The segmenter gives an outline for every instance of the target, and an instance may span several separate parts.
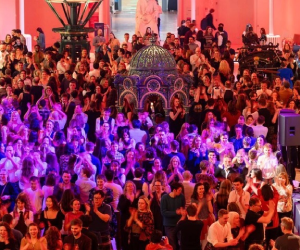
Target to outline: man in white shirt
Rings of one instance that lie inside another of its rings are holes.
[[[229,246],[234,246],[238,244],[238,240],[234,239],[231,233],[231,227],[229,222],[228,221],[229,218],[228,211],[224,209],[220,209],[218,213],[218,221],[215,222],[209,227],[207,239],[207,246],[205,247],[209,247],[209,249],[223,248],[227,248]]]
[[[13,182],[12,183],[19,181],[19,180],[15,173],[18,170],[20,162],[20,158],[18,157],[13,156],[14,154],[14,150],[12,146],[10,144],[6,149],[6,157],[0,160],[0,168],[4,168],[7,170],[8,178],[9,182]]]
[[[41,213],[42,209],[43,197],[43,191],[39,188],[39,184],[38,182],[39,178],[35,176],[32,176],[30,179],[30,188],[25,189],[24,192],[25,193],[27,194],[30,199],[32,207],[32,211],[35,216],[37,216]]]
[[[262,135],[266,138],[267,137],[268,129],[267,127],[263,126],[263,125],[265,122],[265,117],[260,115],[257,120],[257,122],[256,120],[257,125],[252,127],[253,129],[254,137],[257,138],[261,135]]]
[[[205,57],[201,52],[200,46],[199,48],[198,46],[195,50],[195,54],[190,57],[190,63],[192,66],[192,71],[201,64],[205,63]]]
[[[261,89],[256,91],[257,97],[258,97],[262,94],[264,94],[268,96],[271,96],[272,92],[273,91],[267,88],[267,84],[266,82],[262,82],[261,85]]]
[[[244,182],[242,178],[240,177],[238,177],[234,179],[233,184],[235,190],[231,191],[229,195],[228,203],[233,202],[234,202],[239,206],[241,213],[241,215],[240,215],[244,220],[249,207],[250,193],[248,192],[243,190],[243,186]]]
[[[133,43],[129,42],[129,36],[130,38],[129,33],[125,33],[124,36],[124,42],[123,40],[122,44],[127,44],[127,49],[130,53],[132,50],[132,44]]]

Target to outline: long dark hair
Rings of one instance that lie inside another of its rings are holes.
[[[44,34],[44,32],[43,32],[42,28],[38,27],[37,30],[38,32]]]
[[[53,206],[53,210],[59,211],[60,209],[58,202],[55,196],[53,195],[51,195],[47,197],[46,200],[50,198],[52,200]],[[45,210],[47,209],[46,207]]]
[[[0,222],[0,228],[1,226],[5,227],[5,228],[7,232],[9,240],[10,239],[15,239],[11,228],[10,227],[8,223],[4,222]]]
[[[205,189],[204,183],[197,183],[194,188],[193,192],[191,196],[192,199],[198,200],[198,192],[197,191],[199,186],[203,186],[204,188]],[[205,191],[204,192],[204,198],[205,196]]]
[[[62,196],[62,198],[60,204],[62,209],[66,212],[71,212],[72,210],[71,205],[70,207],[70,203],[75,197],[73,193],[70,189],[66,189],[68,190],[65,190]]]
[[[40,230],[37,224],[35,223],[30,223],[28,226],[26,236],[29,236],[27,237],[31,238],[29,231],[30,227],[34,226],[37,227],[38,231],[37,238],[39,239],[41,237]]]

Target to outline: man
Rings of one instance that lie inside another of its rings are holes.
[[[260,115],[257,120],[256,122],[256,126],[254,126],[252,127],[255,139],[256,138],[257,138],[261,135],[262,135],[266,138],[267,137],[268,129],[267,127],[263,126],[265,122],[265,117],[261,115]]]
[[[104,249],[104,247],[107,246],[105,247],[111,246],[110,235],[109,226],[109,222],[112,216],[112,211],[110,205],[108,205],[103,202],[105,197],[104,191],[100,190],[96,190],[93,196],[93,207],[86,203],[85,207],[88,215],[89,214],[91,216],[92,220],[91,224],[89,226],[89,231],[90,231],[94,232],[97,236],[99,240],[99,249]],[[105,248],[105,249],[109,249],[110,248]]]
[[[125,33],[124,36],[124,41],[122,43],[122,48],[124,49],[123,45],[127,45],[126,48],[128,51],[128,52],[132,52],[132,44],[133,43],[129,42],[129,37],[130,37],[129,33]]]
[[[136,52],[145,46],[143,42],[143,37],[138,37],[137,43],[135,45],[134,43],[133,50],[134,51]]]
[[[236,123],[242,126],[242,135],[245,135],[246,130],[248,127],[245,122],[245,119],[243,115],[241,115],[238,119],[238,123]],[[231,127],[230,136],[236,136],[235,130],[235,126],[233,126]]]
[[[174,183],[171,187],[171,191],[172,192],[167,195],[162,196],[161,201],[161,213],[163,217],[163,223],[165,230],[166,236],[168,237],[169,241],[172,246],[174,250],[179,249],[177,245],[176,225],[180,218],[183,213],[185,205],[185,199],[183,194],[182,193],[182,185],[179,183]]]
[[[213,249],[226,248],[230,246],[234,246],[238,244],[238,240],[237,239],[233,239],[233,237],[231,233],[231,227],[229,221],[228,223],[229,216],[228,211],[224,209],[220,209],[218,212],[218,221],[214,222],[209,228],[208,230],[207,241],[207,246],[205,247],[210,247],[210,249]]]
[[[229,40],[227,40],[226,45],[225,51],[228,51],[230,55],[230,58],[233,59],[234,59],[235,55],[235,50],[231,48],[231,41]]]
[[[167,137],[166,132],[164,130],[160,130],[158,134],[158,141],[156,147],[157,156],[163,159],[165,155],[169,154],[170,152],[170,146],[169,141]]]
[[[245,219],[249,206],[250,194],[249,192],[243,190],[244,180],[240,177],[238,177],[234,179],[233,184],[235,190],[231,191],[229,195],[228,203],[233,202],[234,202],[239,206],[241,214],[240,213],[241,218]]]
[[[266,127],[270,127],[272,118],[271,113],[268,107],[267,100],[263,98],[259,98],[258,103],[258,108],[259,108],[258,112],[258,116],[254,118],[257,119],[259,115],[263,116],[265,119],[265,121],[264,126]]]
[[[35,51],[34,50],[33,55],[34,63],[38,66],[36,67],[40,68],[40,65],[44,59],[44,54],[41,50],[40,52],[40,47],[39,45],[35,45],[34,47]]]
[[[182,184],[183,186],[185,199],[186,203],[185,208],[187,208],[191,203],[191,196],[193,192],[195,184],[195,183],[192,182],[193,176],[190,172],[191,171],[184,171],[182,175],[183,176],[183,180]]]
[[[14,151],[13,146],[9,145],[6,147],[6,151],[5,155],[6,157],[0,160],[0,166],[1,170],[3,168],[7,170],[8,177],[10,182],[14,183],[18,181],[19,181],[19,179],[16,175],[15,172],[19,169],[20,165],[19,167],[20,162],[21,162],[19,157],[14,156]]]
[[[132,139],[134,139],[136,143],[141,142],[145,144],[146,144],[147,138],[147,133],[143,130],[140,129],[141,125],[141,121],[139,120],[133,120],[132,122],[132,126],[133,128],[129,130],[130,135]]]
[[[119,48],[121,49],[118,49],[117,53],[118,57],[115,61],[116,61],[119,66],[119,64],[120,62],[124,60],[125,56],[125,52],[123,48]]]
[[[293,234],[293,232],[294,224],[292,219],[287,217],[283,217],[281,220],[280,228],[284,235],[277,238],[276,241],[271,240],[271,242],[270,242],[273,247],[272,250],[289,250],[300,249],[300,237],[297,235]]]
[[[176,233],[181,232],[180,236],[181,250],[197,250],[201,249],[201,245],[199,240],[203,226],[203,222],[200,220],[198,220],[197,211],[197,207],[193,205],[189,205],[186,210],[186,212],[183,212],[182,218],[177,225],[175,231]],[[187,216],[187,221],[186,219]]]
[[[260,212],[262,205],[260,200],[256,197],[251,197],[249,203],[250,207],[246,215],[245,219],[246,233],[243,235],[242,240],[245,240],[245,249],[248,249],[250,245],[255,243],[263,245],[264,235],[264,223],[267,224],[270,222],[273,216],[275,208],[275,204],[271,199],[269,202],[269,211],[264,213],[262,216]]]
[[[282,68],[277,71],[279,71],[278,75],[279,75],[282,81],[288,81],[290,83],[291,87],[292,88],[293,88],[293,84],[292,80],[294,79],[294,75],[292,69],[291,69],[287,67],[289,63],[288,61],[283,61],[281,65]]]
[[[62,81],[61,84],[61,94],[66,93],[67,90],[69,86],[69,84],[71,80],[75,80],[77,82],[72,76],[72,72],[71,70],[67,70],[66,72],[65,70],[64,76],[65,76]]]
[[[55,184],[53,194],[57,199],[59,201],[60,201],[65,190],[70,189],[73,193],[75,197],[75,198],[80,199],[80,191],[78,186],[70,182],[71,180],[71,176],[70,172],[66,171],[63,171],[62,178],[63,182],[56,185]]]
[[[293,95],[293,92],[291,88],[290,87],[290,83],[288,81],[284,81],[283,84],[283,89],[282,87],[278,94],[279,96],[279,100],[282,102],[283,106],[287,106],[286,105],[290,99]]]
[[[106,182],[104,185],[104,189],[105,188],[112,190],[113,194],[113,200],[110,204],[114,210],[117,210],[117,206],[119,202],[119,197],[123,194],[123,190],[121,186],[115,183],[114,182],[114,171],[110,169],[109,169],[105,171],[105,177],[107,181]]]
[[[91,250],[91,248],[92,242],[90,238],[82,233],[82,221],[79,219],[73,219],[71,222],[71,230],[72,234],[65,237],[64,240],[64,248],[65,250],[66,246],[71,246],[71,249],[87,250]]]
[[[185,34],[184,43],[186,46],[189,42],[189,39],[191,36],[192,38],[195,33],[195,24],[191,24],[188,26],[186,26],[190,28],[189,29]]]
[[[171,158],[175,156],[177,156],[180,160],[181,166],[184,166],[186,159],[183,153],[179,152],[179,147],[180,145],[178,141],[174,140],[170,142],[171,152],[164,157],[162,161],[162,165],[163,167],[167,167],[169,163]]]
[[[260,89],[256,91],[257,97],[258,97],[263,94],[267,96],[267,97],[271,96],[272,92],[272,90],[268,89],[268,83],[265,81],[264,80],[261,84],[261,89]]]
[[[216,28],[213,23],[213,17],[212,12],[213,14],[215,10],[214,9],[210,9],[209,12],[209,13],[206,17],[207,26],[211,27],[212,29],[216,30]]]
[[[10,227],[11,229],[17,244],[17,248],[15,249],[20,249],[21,239],[22,241],[23,235],[20,231],[13,228],[13,216],[10,214],[4,214],[2,218],[2,222],[3,222],[7,223]]]
[[[36,219],[37,219],[42,210],[43,198],[44,197],[42,189],[39,188],[39,178],[35,176],[31,176],[29,180],[30,180],[30,188],[25,189],[23,192],[28,195],[29,200],[30,199],[32,206],[32,211]],[[34,152],[33,154],[39,153],[40,155],[40,152]]]
[[[97,173],[97,175],[101,173],[101,163],[98,157],[94,156],[93,154],[95,146],[93,142],[87,142],[86,145],[86,153],[87,153],[91,156],[91,160],[92,164],[96,166],[97,170],[96,175]]]
[[[232,160],[232,156],[230,155],[225,155],[223,158],[223,162],[221,166],[221,163],[217,169],[216,169],[214,174],[216,178],[217,178],[220,180],[229,179],[229,178],[238,174],[239,174],[238,169],[234,168],[233,167]]]
[[[82,221],[82,233],[90,238],[92,243],[91,248],[91,250],[98,250],[98,239],[96,234],[88,230],[89,227],[92,221],[92,220],[91,216],[87,215],[81,215],[79,219]]]
[[[102,29],[98,29],[97,32],[97,34],[93,39],[92,45],[95,47],[95,52],[96,56],[99,56],[99,52],[102,51],[102,47],[105,42],[106,42],[104,36],[103,37],[103,33]],[[98,60],[97,62],[99,62]]]
[[[194,71],[195,68],[200,66],[200,64],[204,64],[205,62],[205,57],[201,52],[201,48],[199,47],[198,46],[195,50],[195,54],[190,57],[190,63],[192,67],[192,71]]]
[[[186,24],[186,21],[185,20],[182,20],[181,22],[181,26],[177,29],[178,35],[180,41],[180,45],[183,46],[185,35],[188,30],[189,32],[189,29]],[[187,22],[191,22],[189,21],[187,21]]]
[[[189,42],[188,47],[189,45],[189,50],[191,50],[194,54],[196,49],[196,48],[200,47],[195,43],[195,38],[193,37],[189,37]]]
[[[228,40],[228,34],[224,29],[224,24],[222,23],[221,22],[218,26],[218,30],[215,34],[215,40],[217,43],[219,49],[222,54],[223,54],[225,48]]]
[[[234,150],[236,153],[239,149],[243,148],[243,128],[240,124],[236,124],[235,127],[235,134],[236,134],[235,136],[230,138],[230,142],[232,142],[234,146]]]

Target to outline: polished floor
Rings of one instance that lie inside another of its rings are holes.
[[[112,15],[112,31],[115,35],[122,43],[125,32],[129,33],[130,37],[134,34],[135,28],[135,12],[136,4],[137,0],[123,0],[122,7],[123,10]],[[164,12],[161,16],[161,30],[160,34],[161,40],[164,40],[168,32],[171,32],[177,35],[177,12]]]

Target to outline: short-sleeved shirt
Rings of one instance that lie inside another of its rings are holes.
[[[80,235],[82,236],[77,239],[75,239],[73,235],[66,236],[64,239],[64,244],[66,244],[67,243],[72,245],[72,249],[76,249],[77,248],[73,247],[77,245],[79,247],[78,249],[91,250],[92,241],[91,240],[89,237],[83,234]]]
[[[275,248],[279,250],[289,250],[300,249],[300,237],[296,235],[292,234],[284,234],[284,235],[277,238],[275,242]]]
[[[264,238],[264,234],[263,223],[259,223],[257,222],[261,216],[261,215],[251,210],[248,210],[248,211],[245,218],[245,226],[252,225],[256,226],[255,227],[255,231],[250,234],[246,240],[246,241],[250,242],[253,241],[257,241],[261,240],[261,242]]]
[[[90,214],[90,215],[92,218],[92,222],[89,227],[89,229],[90,231],[99,232],[101,233],[101,236],[105,236],[109,235],[109,222],[110,221],[106,222],[100,219],[100,217],[96,214],[94,212],[92,208]],[[110,205],[106,204],[105,205],[104,201],[100,207],[98,207],[98,211],[103,214],[108,214],[110,217],[110,219],[112,215],[112,211]]]

